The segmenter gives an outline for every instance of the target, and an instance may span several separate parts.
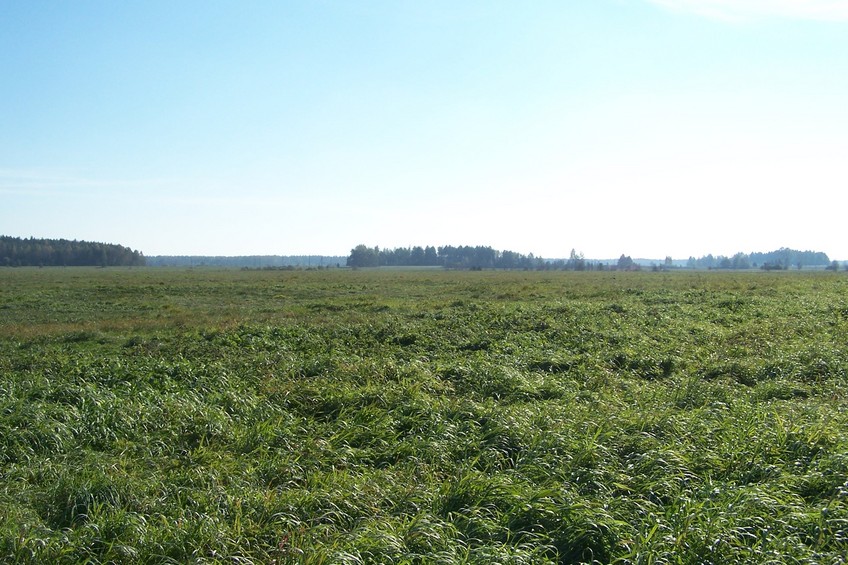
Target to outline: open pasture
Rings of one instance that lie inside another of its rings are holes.
[[[21,563],[843,563],[848,550],[848,277],[840,273],[581,273],[401,271],[256,271],[58,268],[54,269],[0,269],[0,562]]]

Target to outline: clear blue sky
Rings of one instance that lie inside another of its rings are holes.
[[[0,7],[0,234],[90,240],[123,244],[148,254],[347,254],[353,246],[486,245],[549,257],[566,257],[573,247],[592,259],[627,255],[655,258],[772,250],[783,246],[827,252],[833,259],[847,259],[848,145],[848,1],[786,0],[375,1],[159,2],[5,0]]]

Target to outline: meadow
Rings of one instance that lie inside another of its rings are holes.
[[[137,268],[0,269],[0,561],[11,563],[445,563],[845,563],[848,548],[848,276],[841,273],[718,273],[355,271],[255,271]]]

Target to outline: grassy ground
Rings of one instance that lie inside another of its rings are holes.
[[[0,269],[0,561],[26,563],[729,563],[843,563],[848,545],[848,277],[823,273],[520,273],[416,271],[265,272],[147,269]]]

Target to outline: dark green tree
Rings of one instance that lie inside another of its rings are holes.
[[[634,270],[638,267],[630,256],[625,256],[623,253],[618,260],[616,265],[618,270]]]
[[[369,248],[363,244],[360,244],[355,247],[348,258],[347,263],[348,266],[357,268],[362,267],[377,267],[380,263],[380,252],[378,247]]]
[[[0,236],[0,263],[10,266],[140,266],[146,263],[144,255],[137,251],[118,245],[93,242],[30,238],[25,239],[8,236]]]

